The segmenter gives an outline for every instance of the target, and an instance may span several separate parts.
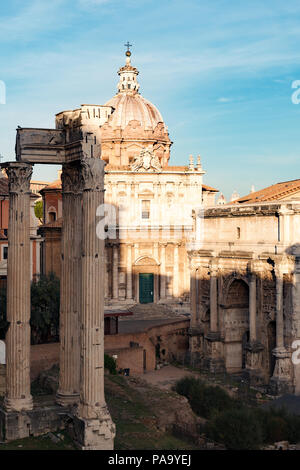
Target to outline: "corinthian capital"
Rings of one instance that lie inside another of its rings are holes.
[[[1,166],[5,169],[8,178],[9,186],[9,192],[12,193],[22,194],[30,192],[30,182],[32,174],[32,165],[28,163],[15,162],[11,162]]]
[[[81,167],[81,174],[83,186],[83,190],[104,191],[104,172],[105,162],[98,158],[86,158],[80,161]]]
[[[80,193],[82,190],[82,186],[81,167],[76,161],[75,163],[67,163],[63,164],[62,169],[62,173],[61,177],[62,183],[62,189],[64,193]]]

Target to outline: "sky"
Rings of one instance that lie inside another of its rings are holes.
[[[14,160],[15,127],[54,127],[54,117],[57,112],[68,109],[74,109],[84,103],[104,104],[115,94],[118,80],[117,69],[125,63],[125,43],[129,40],[132,45],[132,64],[139,69],[140,93],[158,107],[169,130],[172,145],[170,165],[187,165],[190,153],[196,158],[200,153],[205,171],[204,183],[217,188],[228,198],[235,189],[241,195],[248,194],[253,184],[256,190],[277,182],[300,178],[300,91],[291,86],[300,86],[300,2],[296,0],[253,0],[246,2],[231,0],[30,0],[12,0],[1,3],[0,22],[0,79],[6,86],[6,104],[0,104],[0,152],[3,161]],[[34,170],[34,178],[47,181],[56,180],[58,167],[37,165]]]

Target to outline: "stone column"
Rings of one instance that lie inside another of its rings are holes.
[[[210,331],[205,337],[205,356],[203,363],[204,367],[208,369],[212,373],[217,373],[224,370],[224,363],[223,344],[220,338],[220,333],[218,329],[218,291],[217,287],[218,265],[218,261],[214,258],[210,264]]]
[[[160,276],[160,298],[163,302],[164,301],[166,297],[166,248],[167,244],[163,243],[161,245],[161,257]]]
[[[293,386],[291,372],[292,367],[291,356],[285,347],[284,342],[284,331],[283,308],[283,275],[289,269],[285,265],[281,264],[275,265],[276,285],[276,348],[272,351],[276,359],[274,371],[273,375],[270,381],[270,393],[277,395],[287,393],[291,393],[293,390]]]
[[[109,277],[108,266],[109,262],[108,257],[109,251],[109,247],[108,244],[105,248],[105,275],[104,273],[105,281],[105,299],[109,300]]]
[[[32,172],[32,165],[24,163],[9,163],[6,167],[9,185],[9,204],[8,253],[7,292],[7,319],[9,326],[6,336],[6,392],[4,404],[7,411],[14,411],[31,410],[33,406],[32,397],[30,393],[30,263],[30,183]]]
[[[190,364],[194,367],[201,367],[202,363],[203,347],[203,331],[201,327],[201,323],[199,319],[199,311],[201,307],[200,302],[200,298],[199,293],[201,266],[196,267],[195,265],[191,264],[190,269],[190,294],[191,316],[189,332],[189,344]]]
[[[275,268],[276,280],[276,349],[284,347],[284,338],[283,327],[284,329],[283,320],[283,271],[279,268]]]
[[[113,269],[112,267],[113,275],[113,299],[117,300],[119,297],[119,266],[118,245],[114,244],[113,247]]]
[[[258,385],[263,383],[264,377],[263,378],[262,354],[264,347],[257,339],[257,287],[258,273],[263,271],[259,261],[255,260],[250,262],[248,267],[249,271],[249,328],[250,332],[249,337],[249,342],[245,345],[246,361],[245,369],[243,372],[244,378],[252,385]]]
[[[178,244],[175,244],[174,249],[174,256],[173,275],[173,297],[178,298],[179,296],[179,248]]]
[[[81,299],[81,253],[82,231],[82,192],[80,176],[80,170],[78,164],[64,164],[62,171],[63,226],[62,232],[61,253],[61,291],[60,306],[60,363],[59,386],[57,394],[57,401],[60,405],[65,406],[74,404],[79,401],[80,363],[80,345],[79,322]]]
[[[190,295],[191,315],[191,327],[198,327],[197,310],[197,305],[199,301],[197,294],[197,286],[198,282],[197,281],[197,268],[193,267],[191,268],[190,287]]]
[[[127,279],[127,290],[126,295],[127,299],[132,300],[132,246],[131,244],[127,244],[127,271],[126,275]]]
[[[106,405],[104,393],[104,254],[104,240],[99,238],[96,233],[97,220],[96,215],[97,207],[104,203],[104,162],[99,159],[89,158],[81,161],[83,188],[82,249],[82,281],[80,330],[81,334],[80,343],[81,356],[80,367],[80,400],[77,410],[78,419],[74,421],[74,428],[77,442],[82,449],[93,449],[97,450],[112,449],[115,432],[115,428]]]
[[[250,275],[249,288],[249,312],[250,322],[249,320],[250,328],[250,342],[253,343],[255,342],[257,338],[256,329],[256,313],[257,315],[256,308],[256,277],[255,273],[251,273]]]
[[[210,268],[210,332],[212,333],[216,333],[218,328],[218,313],[217,308],[218,303],[217,294],[217,276],[218,270],[217,265],[213,262],[212,261]]]

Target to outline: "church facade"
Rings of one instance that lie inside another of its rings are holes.
[[[184,304],[189,310],[189,289],[190,285],[189,262],[185,244],[194,236],[194,206],[213,205],[217,190],[203,184],[204,173],[199,156],[195,162],[191,156],[186,166],[169,166],[171,141],[169,137],[168,130],[158,109],[139,93],[138,72],[131,64],[130,52],[126,51],[126,65],[119,69],[119,81],[116,95],[103,106],[83,105],[77,110],[60,112],[56,117],[56,129],[67,125],[68,132],[74,136],[79,122],[86,124],[86,128],[92,131],[97,127],[101,141],[101,158],[106,161],[105,174],[105,206],[103,214],[108,226],[106,236],[106,256],[105,297],[107,305],[125,305],[137,303],[151,303]],[[58,180],[41,191],[44,202],[44,225],[39,229],[44,238],[43,253],[43,272],[55,271],[60,276],[60,242],[62,225],[61,182]]]

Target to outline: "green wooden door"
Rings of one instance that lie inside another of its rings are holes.
[[[139,275],[139,299],[140,303],[144,304],[147,303],[152,303],[153,301],[153,283],[154,275],[151,273],[142,273],[140,274]]]

